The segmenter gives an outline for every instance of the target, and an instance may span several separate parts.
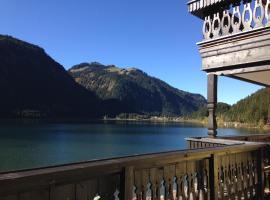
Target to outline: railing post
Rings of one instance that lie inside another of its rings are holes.
[[[214,154],[212,154],[209,163],[209,176],[210,192],[210,199],[213,200],[218,199],[218,163],[218,156]]]
[[[262,148],[259,150],[258,151],[257,167],[258,179],[258,184],[257,186],[258,196],[260,200],[264,200],[264,191],[265,187],[264,184],[265,182],[264,177],[265,179],[264,174],[264,149]]]
[[[125,170],[124,175],[125,173],[124,188],[125,188],[124,191],[125,200],[132,200],[132,191],[134,184],[134,168],[132,167],[125,167],[124,172]]]
[[[49,187],[49,199],[51,200],[55,200],[55,182],[53,179],[51,182],[50,180]]]

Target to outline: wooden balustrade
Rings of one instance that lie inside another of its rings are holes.
[[[218,38],[250,31],[269,26],[270,24],[270,15],[269,11],[270,5],[270,0],[239,0],[235,1],[223,1],[219,6],[215,6],[215,9],[209,9],[204,12],[204,21],[202,30],[203,34],[205,40],[217,39]],[[200,6],[211,7],[211,4],[203,4],[203,0],[198,0],[189,3],[189,12],[196,12],[197,9],[200,10]],[[221,1],[212,1],[212,4],[218,3]],[[207,1],[210,2],[210,0]]]
[[[259,199],[260,195],[260,188],[258,187],[259,179],[259,174],[258,163],[260,160],[258,154],[261,152],[247,152],[241,153],[222,156],[219,159],[220,161],[218,165],[218,199]]]
[[[270,143],[270,134],[256,134],[252,135],[248,135],[232,136],[222,136],[224,137],[220,136],[218,137],[219,139],[232,140],[242,141],[257,142],[266,142]]]
[[[131,191],[127,192],[132,195],[127,197],[129,199],[144,199],[148,200],[167,199],[199,199],[199,197],[204,199],[208,199],[209,193],[209,157],[204,159],[187,161],[182,161],[175,163],[163,166],[147,168],[131,168],[128,175],[132,181],[131,181],[133,186]]]
[[[168,152],[119,158],[95,161],[44,168],[11,172],[0,174],[0,200],[82,200],[114,199],[139,200],[165,200],[196,199],[200,200],[215,199],[263,199],[263,176],[262,170],[263,164],[262,159],[262,150],[268,147],[266,144],[251,143],[253,144],[241,144],[229,146]]]
[[[260,152],[255,153],[249,152],[241,153],[237,155],[232,154],[217,158],[220,162],[218,166],[218,199],[259,199],[256,197],[256,193],[263,193],[263,189],[266,198],[270,199],[270,149],[265,147],[259,156]],[[250,144],[258,142],[266,144],[270,142],[270,135],[260,134],[255,135],[235,136],[228,136],[218,137],[214,139],[210,138],[194,137],[196,138],[187,138],[190,149],[202,148],[203,146],[211,147],[233,145]],[[258,175],[262,175],[261,180],[264,184],[258,187],[257,183],[258,181]],[[257,167],[258,162],[262,162],[264,167],[260,172]],[[241,188],[241,192],[237,192],[239,188]],[[237,180],[237,184],[236,185],[235,180]]]
[[[232,140],[230,137],[229,139],[223,138],[217,137],[219,138],[197,137],[194,137],[190,138],[186,138],[186,140],[188,144],[189,149],[195,149],[211,147],[219,147],[231,145],[237,145],[244,144],[244,141],[238,140]]]

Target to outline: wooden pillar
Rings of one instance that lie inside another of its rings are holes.
[[[124,181],[120,180],[123,182],[124,182],[124,196],[125,198],[123,199],[129,200],[133,199],[132,195],[134,183],[134,168],[132,167],[125,167],[125,173],[124,171],[125,176],[125,180]],[[123,191],[122,189],[121,193]]]
[[[256,188],[258,192],[257,191],[258,195],[258,199],[263,200],[264,200],[265,181],[264,172],[264,149],[262,148],[258,151],[257,160],[257,164],[256,162],[257,167],[258,179],[257,188]]]
[[[216,137],[217,133],[217,128],[216,115],[217,97],[217,84],[218,78],[217,80],[217,75],[213,74],[208,74],[208,102],[207,106],[209,114],[208,117],[208,133],[209,137]]]
[[[218,198],[218,181],[219,175],[218,170],[219,170],[218,168],[220,164],[220,160],[218,155],[212,154],[210,159],[209,162],[209,179],[210,199],[213,200],[217,200]]]

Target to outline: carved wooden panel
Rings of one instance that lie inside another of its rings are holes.
[[[190,161],[182,162],[164,166],[147,169],[134,169],[133,185],[132,195],[132,200],[164,200],[195,199],[209,199],[209,162],[208,158],[203,160],[195,161]]]
[[[258,153],[256,152],[248,152],[233,154],[222,156],[218,159],[220,160],[218,167],[218,199],[259,199],[258,181],[258,177],[257,158]]]
[[[238,4],[233,4],[225,6],[223,11],[220,11],[220,9],[216,10],[216,13],[205,16],[202,32],[203,32],[204,40],[208,40],[239,33],[240,32],[244,32],[249,31],[263,27],[270,26],[270,0],[264,0],[266,1],[258,0],[252,0],[252,2],[244,0],[240,0]]]

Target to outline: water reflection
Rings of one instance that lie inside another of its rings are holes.
[[[177,123],[169,123],[113,122],[109,122],[105,123],[101,122],[81,123],[83,122],[69,123],[50,123],[46,122],[24,123],[2,123],[0,127],[0,171],[20,169],[37,167],[60,164],[112,157],[164,151],[184,149],[186,146],[184,139],[186,137],[199,136],[207,136],[207,129],[197,124]],[[244,134],[257,133],[257,130],[239,129],[219,129],[218,135],[240,135]]]

